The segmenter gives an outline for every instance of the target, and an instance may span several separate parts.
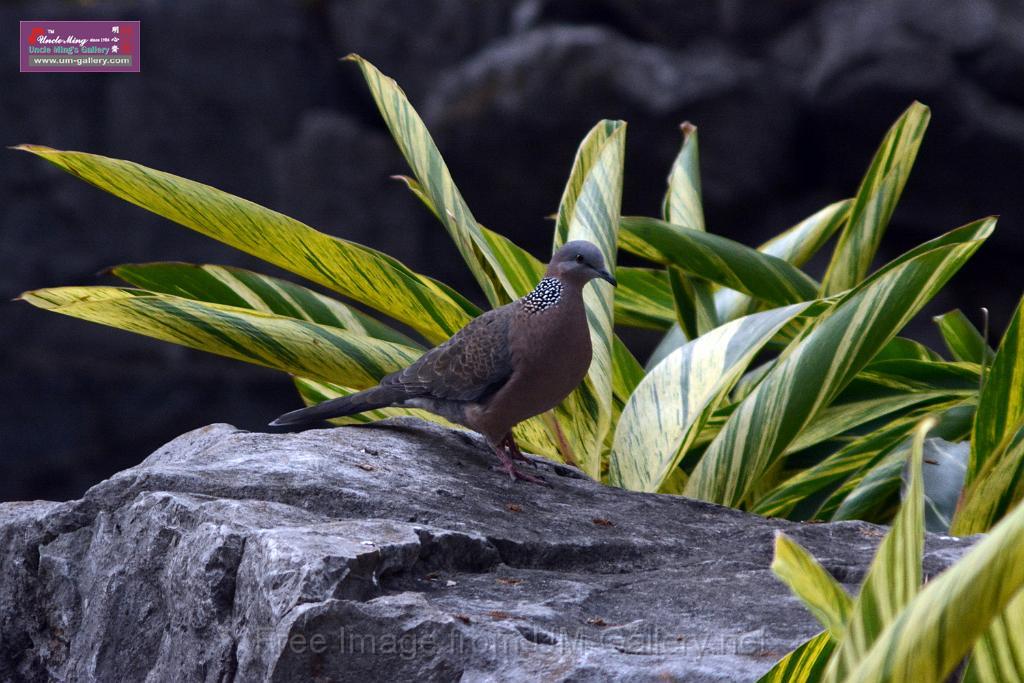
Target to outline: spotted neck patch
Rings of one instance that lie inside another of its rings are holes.
[[[556,278],[544,277],[537,285],[534,290],[521,299],[522,305],[529,313],[538,313],[548,309],[558,304],[561,298],[563,290],[563,284]]]

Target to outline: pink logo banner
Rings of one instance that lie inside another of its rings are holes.
[[[20,22],[20,72],[139,72],[141,67],[140,52],[140,21],[63,21],[33,20]]]

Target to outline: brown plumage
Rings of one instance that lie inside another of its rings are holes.
[[[595,245],[585,241],[566,242],[554,255],[537,287],[523,298],[478,316],[445,342],[428,351],[408,367],[384,377],[376,387],[282,415],[271,426],[297,427],[373,409],[394,406],[422,408],[481,433],[501,460],[500,469],[515,479],[541,481],[516,469],[512,459],[524,460],[510,432],[517,423],[553,408],[583,380],[590,365],[592,351],[582,292],[584,284],[597,277],[616,285],[614,278],[607,272],[602,255]]]

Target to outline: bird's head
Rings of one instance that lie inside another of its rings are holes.
[[[582,240],[574,240],[566,243],[554,254],[548,266],[546,276],[557,277],[563,281],[576,283],[581,286],[592,279],[600,278],[616,286],[617,282],[613,276],[607,271],[602,253],[595,245],[590,242]]]

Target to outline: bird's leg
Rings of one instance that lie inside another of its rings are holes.
[[[512,459],[536,465],[533,461],[524,456],[519,448],[511,431],[505,437],[499,445],[505,449]]]
[[[521,480],[543,485],[546,485],[545,480],[541,477],[528,474],[518,470],[512,458],[507,451],[505,440],[497,445],[491,444],[492,449],[501,461],[500,465],[492,466],[492,469],[503,472],[509,475],[512,480]]]

